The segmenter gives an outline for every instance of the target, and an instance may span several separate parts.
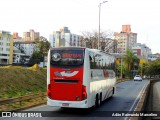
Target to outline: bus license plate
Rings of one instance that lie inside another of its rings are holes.
[[[69,103],[62,103],[62,106],[69,106]]]

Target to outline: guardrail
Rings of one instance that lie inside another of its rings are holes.
[[[24,109],[36,106],[41,104],[45,104],[46,102],[46,93],[36,93],[38,94],[33,94],[20,97],[16,98],[12,98],[3,100],[0,100],[0,111],[15,111]]]

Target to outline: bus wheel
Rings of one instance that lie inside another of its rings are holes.
[[[113,97],[115,90],[113,86],[111,98]]]
[[[100,106],[101,102],[99,95],[97,93],[95,103],[95,107],[99,108],[98,107]]]
[[[102,93],[100,93],[100,106],[102,103]]]

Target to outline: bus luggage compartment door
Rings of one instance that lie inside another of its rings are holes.
[[[54,81],[51,86],[52,86],[51,89],[52,87],[51,91],[52,89],[51,95],[54,100],[58,100],[71,101],[78,101],[82,100],[82,85],[80,81],[76,80],[54,80]]]

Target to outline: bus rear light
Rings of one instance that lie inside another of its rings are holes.
[[[82,89],[82,100],[88,99],[87,98],[86,85],[85,87],[83,84]]]
[[[51,98],[51,84],[48,84],[47,96],[50,98]]]

